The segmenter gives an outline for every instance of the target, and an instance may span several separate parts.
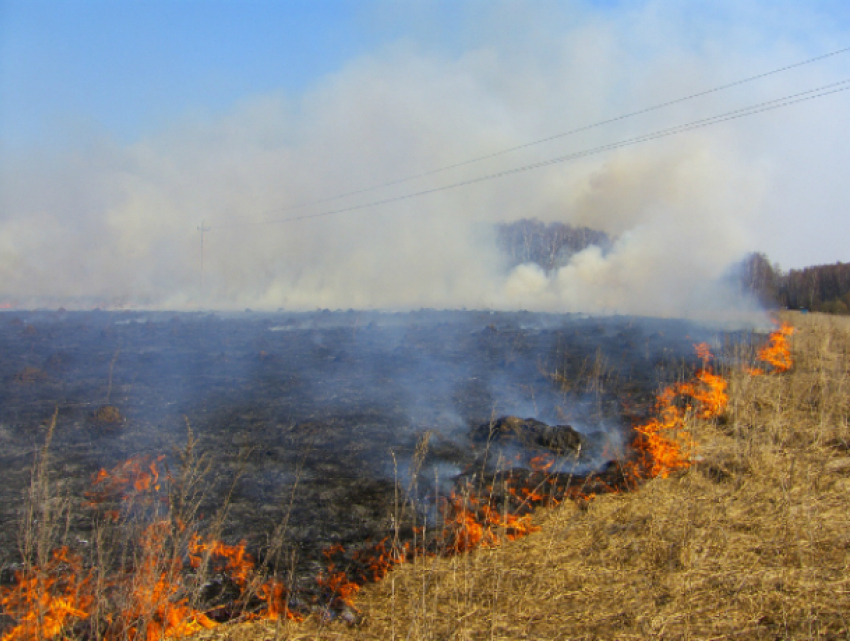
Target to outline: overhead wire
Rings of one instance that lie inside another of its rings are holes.
[[[748,83],[849,52],[850,46],[820,55],[805,60],[731,82],[614,117],[578,127],[570,130],[466,160],[371,186],[281,208],[262,211],[259,215],[288,212],[378,190],[477,163],[551,141],[570,136],[651,112]]]
[[[616,142],[574,152],[542,161],[528,164],[445,185],[351,206],[309,214],[261,221],[246,221],[236,224],[222,224],[218,228],[248,227],[293,222],[334,215],[380,206],[479,183],[578,159],[597,154],[706,127],[724,122],[778,109],[802,102],[845,91],[850,90],[850,78],[805,91],[758,103],[749,106],[682,124],[657,130],[643,135]]]

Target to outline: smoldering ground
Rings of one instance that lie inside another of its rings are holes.
[[[212,519],[232,490],[223,536],[229,542],[245,541],[261,557],[275,539],[298,558],[299,576],[314,577],[323,547],[384,536],[392,525],[398,498],[417,482],[418,509],[428,512],[461,476],[481,467],[483,450],[490,449],[491,464],[510,469],[517,445],[475,444],[475,429],[505,414],[571,425],[584,434],[601,434],[607,446],[579,459],[566,457],[557,465],[579,474],[623,452],[635,406],[649,408],[660,381],[675,379],[693,363],[693,342],[707,339],[717,346],[717,332],[690,322],[513,313],[423,311],[407,313],[207,314],[73,312],[3,313],[0,329],[4,358],[0,424],[4,473],[2,564],[15,560],[17,528],[34,453],[42,449],[52,411],[59,409],[51,450],[50,473],[60,494],[75,503],[67,542],[77,547],[92,539],[93,522],[84,506],[93,475],[137,455],[166,456],[165,465],[178,469],[177,451],[186,444],[188,422],[200,451],[212,457],[202,513]],[[98,420],[97,409],[107,402],[120,411],[120,421]],[[430,446],[420,469],[412,465],[415,450],[427,434]]]

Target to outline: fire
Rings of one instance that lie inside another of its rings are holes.
[[[498,546],[501,542],[501,537],[511,541],[541,529],[532,523],[530,514],[511,513],[507,509],[500,511],[487,501],[483,501],[474,494],[463,496],[453,492],[446,501],[444,509],[444,526],[441,537],[444,542],[444,553],[459,554],[481,547],[485,548]],[[508,486],[508,492],[521,500],[518,510],[528,509],[533,503],[541,503],[545,497],[534,488],[523,487],[518,491],[514,488]]]
[[[456,554],[470,551],[478,547],[492,547],[499,544],[499,538],[494,531],[488,518],[490,510],[483,510],[482,519],[473,509],[478,507],[479,500],[473,495],[464,498],[452,492],[447,500],[444,510],[444,524],[443,537],[446,542],[445,546],[448,552]]]
[[[789,337],[793,334],[794,328],[787,323],[783,322],[778,329],[769,335],[767,344],[758,351],[758,359],[763,362],[767,363],[772,366],[772,371],[776,373],[782,373],[791,369],[793,362],[788,341]],[[760,368],[748,368],[746,371],[752,375],[757,376],[765,374],[764,370]]]
[[[304,620],[301,615],[290,610],[288,590],[280,581],[260,579],[254,557],[247,552],[245,542],[233,545],[192,532],[178,518],[160,516],[144,527],[130,547],[135,550],[131,564],[98,581],[100,592],[95,593],[93,574],[84,572],[82,561],[63,548],[57,551],[51,564],[18,576],[17,586],[2,591],[2,605],[17,625],[4,635],[1,641],[25,641],[60,638],[88,619],[98,619],[102,639],[140,641],[182,638],[219,624],[216,618],[232,618],[233,612],[203,611],[189,601],[194,589],[189,567],[199,576],[209,568],[238,588],[243,618]],[[508,471],[499,483],[504,492],[496,507],[492,485],[487,488],[490,497],[484,498],[469,490],[448,495],[442,505],[443,525],[427,537],[421,527],[416,533],[416,542],[392,543],[387,539],[351,551],[338,544],[325,550],[326,568],[315,580],[330,607],[356,609],[353,601],[363,585],[383,579],[392,568],[418,556],[455,555],[516,540],[540,529],[532,521],[531,508],[542,504],[554,505],[565,499],[591,499],[595,494],[568,485],[551,472],[556,462],[554,455],[544,454],[527,458],[527,472]],[[150,505],[152,514],[159,514],[159,492],[166,494],[171,475],[160,470],[164,457],[133,457],[109,471],[102,469],[92,478],[92,490],[86,493],[90,506],[109,514],[115,502]],[[593,487],[600,491],[617,491],[598,481]]]
[[[667,387],[658,396],[656,402],[658,416],[635,428],[638,435],[634,443],[635,449],[640,453],[639,468],[634,470],[638,477],[653,478],[657,476],[666,477],[673,471],[688,467],[690,463],[690,451],[692,444],[689,433],[684,429],[684,413],[675,403],[677,393],[675,387]]]
[[[199,574],[211,567],[238,588],[243,617],[302,621],[303,617],[289,609],[289,591],[279,580],[262,578],[244,541],[234,546],[193,532],[176,517],[158,517],[142,529],[133,545],[133,562],[112,575],[95,581],[94,570],[85,571],[82,559],[64,547],[54,551],[49,561],[16,574],[16,586],[0,589],[0,604],[15,624],[0,641],[32,641],[65,637],[88,620],[100,620],[104,640],[148,641],[184,637],[217,625],[222,614],[198,609],[190,601],[193,587],[186,570],[190,567]],[[441,505],[443,525],[426,538],[423,528],[414,528],[415,543],[389,542],[388,538],[352,551],[338,544],[325,549],[326,567],[315,580],[330,606],[355,609],[354,599],[364,584],[381,580],[394,567],[422,555],[453,555],[491,547],[531,534],[540,528],[532,522],[531,510],[538,505],[556,505],[564,500],[590,501],[599,493],[611,493],[635,487],[641,479],[663,477],[691,465],[697,444],[686,426],[689,420],[710,420],[723,414],[728,401],[726,380],[711,369],[712,351],[705,343],[694,346],[701,365],[691,380],[667,386],[656,397],[655,416],[635,427],[634,460],[623,465],[624,477],[586,478],[579,487],[554,472],[556,460],[552,454],[529,456],[525,473],[511,469],[500,478],[501,498],[496,501],[495,478],[486,498],[470,490],[450,494]],[[172,478],[160,469],[165,457],[135,456],[109,470],[101,469],[93,478],[87,504],[118,524],[122,510],[126,516],[130,504],[151,506],[149,513],[158,514],[167,497],[160,494]],[[787,340],[794,328],[783,323],[759,352],[759,359],[769,364],[774,372],[785,372],[793,365]]]
[[[228,545],[213,538],[204,541],[200,536],[193,534],[188,545],[188,556],[191,567],[197,570],[208,563],[219,572],[227,576],[245,593],[250,589],[252,580],[256,577],[256,563],[252,555],[247,552],[245,540],[237,545]],[[253,618],[277,620],[282,617],[292,620],[301,620],[300,616],[290,611],[287,604],[288,592],[284,586],[273,578],[259,584],[256,588],[256,595],[264,603],[264,607]]]
[[[419,556],[451,556],[472,551],[479,548],[488,548],[500,545],[503,539],[511,541],[539,530],[539,526],[533,524],[529,513],[519,514],[498,510],[472,493],[459,494],[453,491],[442,503],[443,525],[431,542],[409,543],[390,545],[387,539],[352,552],[339,543],[325,549],[323,553],[327,560],[326,567],[316,579],[317,584],[324,589],[331,605],[343,605],[356,610],[353,599],[363,585],[383,579],[392,568]],[[530,509],[531,504],[543,502],[544,496],[532,488],[521,488],[511,494],[521,503],[516,510]],[[414,528],[417,536],[424,535],[423,528]],[[542,459],[547,468],[554,464],[547,458]]]
[[[241,588],[245,587],[254,568],[255,563],[253,557],[246,552],[244,541],[237,545],[227,545],[214,539],[207,542],[202,541],[200,536],[194,534],[188,544],[190,565],[195,569],[200,568],[205,559],[215,558],[219,561],[223,561],[221,569]]]
[[[327,560],[326,567],[316,579],[317,585],[324,589],[331,605],[343,604],[355,610],[353,599],[363,585],[383,579],[390,570],[397,565],[405,563],[416,554],[425,554],[424,548],[419,547],[414,551],[409,542],[397,547],[388,545],[388,537],[377,543],[369,545],[349,553],[343,545],[336,544],[322,551]],[[343,565],[346,569],[338,569]]]
[[[92,477],[92,489],[85,493],[89,507],[98,508],[107,503],[119,503],[123,505],[127,505],[143,496],[148,495],[142,502],[151,503],[151,496],[162,489],[159,466],[165,458],[164,454],[155,458],[148,456],[135,456],[119,464],[109,471],[102,469]],[[107,510],[106,514],[114,523],[120,516],[118,510]]]
[[[690,414],[705,421],[718,416],[724,411],[728,400],[726,379],[712,372],[708,363],[713,356],[705,343],[694,346],[702,363],[692,382],[685,382],[666,387],[656,398],[656,416],[645,423],[635,427],[637,437],[633,445],[639,456],[637,463],[632,466],[631,472],[635,478],[667,477],[671,472],[690,467],[697,444],[686,427],[686,420]]]
[[[158,521],[146,527],[141,536],[141,559],[134,571],[127,607],[121,613],[121,619],[126,620],[127,635],[131,640],[142,639],[153,641],[164,638],[178,638],[191,635],[203,629],[213,627],[217,624],[201,612],[188,606],[188,597],[178,597],[183,588],[181,559],[167,550],[171,532],[171,521]]]
[[[265,611],[261,613],[260,617],[268,620],[275,621],[285,618],[297,622],[303,621],[303,617],[297,613],[291,611],[288,606],[287,602],[288,598],[288,592],[285,586],[281,583],[275,580],[271,580],[262,584],[257,591],[257,596],[265,602]]]
[[[154,640],[187,636],[216,624],[202,613],[189,607],[187,597],[177,598],[184,585],[175,578],[181,570],[179,559],[169,559],[166,547],[171,525],[165,520],[148,525],[140,537],[141,559],[131,575],[113,577],[101,586],[111,597],[121,596],[128,606],[109,619],[106,639]],[[7,613],[15,617],[20,623],[2,637],[3,641],[33,641],[58,637],[78,621],[90,618],[98,605],[92,571],[83,572],[81,559],[63,547],[53,552],[53,558],[46,566],[33,568],[25,575],[18,574],[15,588],[3,590],[2,603]]]
[[[703,362],[703,367],[705,367],[709,361],[713,358],[713,356],[707,343],[694,344],[694,348],[698,358]]]
[[[425,543],[412,548],[408,542],[400,548],[387,546],[387,539],[351,553],[339,543],[324,550],[328,565],[315,581],[328,593],[331,601],[355,609],[354,598],[364,583],[381,580],[393,567],[417,555],[453,555],[501,545],[502,540],[511,541],[539,530],[529,512],[535,505],[556,505],[564,500],[590,501],[599,493],[616,493],[628,487],[635,487],[640,478],[666,477],[673,471],[691,466],[697,444],[685,425],[689,419],[709,420],[722,415],[728,402],[727,381],[709,366],[713,356],[708,345],[703,343],[693,346],[702,365],[691,380],[666,387],[656,398],[656,416],[635,428],[637,435],[633,446],[638,454],[638,459],[625,467],[625,479],[610,478],[612,485],[601,478],[586,479],[587,487],[565,484],[552,471],[556,458],[549,453],[528,458],[529,475],[517,486],[510,475],[503,480],[506,496],[513,509],[497,509],[490,500],[484,500],[471,490],[461,494],[453,492],[442,503],[443,526],[437,537],[436,549]],[[790,329],[784,326],[776,335],[783,337],[790,335]],[[782,361],[765,359],[778,371]],[[784,344],[772,336],[772,347]],[[492,498],[494,489],[492,485],[486,488]],[[543,486],[550,486],[549,494],[543,491]],[[425,534],[420,527],[416,534]]]
[[[553,466],[555,462],[555,457],[551,454],[544,454],[542,455],[535,456],[530,459],[529,464],[532,470],[540,472],[548,472]]]
[[[243,602],[253,593],[262,604],[256,612],[247,614],[248,618],[288,619],[301,620],[300,616],[290,611],[287,603],[288,593],[282,584],[274,580],[263,581],[258,578],[253,557],[246,550],[245,542],[231,546],[215,539],[188,533],[186,525],[177,518],[158,517],[141,529],[137,538],[130,542],[132,561],[107,576],[96,577],[93,570],[84,571],[82,558],[63,547],[53,551],[50,561],[16,574],[16,586],[0,589],[0,605],[17,624],[2,636],[2,641],[37,641],[58,638],[97,613],[100,637],[108,641],[153,641],[182,638],[219,624],[208,615],[190,604],[193,587],[186,567],[197,569],[208,563],[241,590]],[[121,511],[109,509],[116,502],[158,506],[160,502],[158,494],[171,479],[158,468],[165,457],[132,457],[109,471],[102,469],[92,478],[92,490],[86,493],[87,505],[100,510],[113,523],[118,523]]]
[[[376,582],[384,578],[389,571],[396,565],[406,562],[409,549],[409,543],[404,546],[402,550],[387,549],[387,544],[388,538],[385,538],[377,544],[358,551],[353,555],[353,559],[366,568],[367,575],[363,578]]]
[[[350,580],[346,572],[336,570],[335,565],[331,563],[327,569],[327,576],[323,573],[318,576],[316,580],[318,585],[327,589],[331,596],[332,601],[338,598],[341,602],[350,607],[354,607],[353,598],[362,587],[356,582]]]
[[[728,395],[726,391],[728,383],[722,376],[712,373],[710,369],[702,369],[695,374],[696,382],[677,386],[677,393],[687,395],[696,401],[696,413],[699,418],[707,420],[720,415],[728,404]]]
[[[53,638],[61,634],[79,620],[88,618],[94,599],[92,574],[83,572],[81,559],[69,551],[66,546],[53,551],[51,560],[42,567],[34,567],[16,574],[16,585],[10,588],[0,588],[0,601],[6,614],[15,618],[19,623],[2,636],[2,641],[27,641]]]

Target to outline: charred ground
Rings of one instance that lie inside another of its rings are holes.
[[[140,454],[166,455],[166,462],[176,466],[175,454],[186,442],[187,422],[212,465],[206,483],[203,513],[214,514],[232,489],[222,537],[231,542],[244,540],[260,559],[275,537],[282,537],[286,554],[304,575],[316,574],[324,547],[380,538],[391,527],[398,488],[411,487],[411,459],[424,434],[430,433],[429,451],[416,475],[424,506],[482,462],[481,426],[505,415],[532,417],[550,425],[567,424],[616,450],[635,417],[649,409],[657,386],[693,368],[693,343],[722,341],[720,333],[689,322],[628,317],[597,319],[574,315],[425,311],[406,313],[320,312],[304,314],[231,314],[116,313],[96,312],[9,312],[0,316],[0,349],[3,354],[0,393],[0,462],[5,472],[0,494],[0,563],[7,568],[18,557],[17,529],[35,452],[43,445],[47,426],[58,407],[58,420],[51,448],[51,470],[61,492],[81,503],[95,473]],[[92,532],[84,510],[73,510],[69,543],[83,547]],[[600,448],[570,463],[570,471],[586,471],[618,453]],[[500,452],[495,441],[490,455],[509,468],[517,444]]]

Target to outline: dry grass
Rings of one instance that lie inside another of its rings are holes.
[[[109,481],[82,497],[61,492],[62,482],[51,471],[51,441],[57,426],[58,408],[49,423],[46,441],[36,456],[21,521],[20,552],[16,586],[0,586],[0,638],[4,641],[38,641],[50,639],[159,639],[165,626],[177,634],[199,629],[197,605],[202,599],[202,586],[215,574],[209,551],[198,553],[199,563],[190,576],[183,572],[185,554],[195,533],[205,540],[218,539],[229,501],[225,501],[217,516],[204,524],[197,517],[210,464],[208,457],[197,454],[191,428],[187,425],[187,445],[175,454],[179,464],[173,473],[165,469],[160,477],[153,458],[135,457],[118,466],[125,472],[111,477],[120,481],[110,486]],[[71,535],[69,527],[73,518],[91,518],[91,533],[88,542]],[[245,589],[244,602],[255,596]]]
[[[670,478],[651,480],[635,493],[599,497],[581,510],[573,505],[538,514],[541,532],[511,544],[451,558],[427,559],[395,569],[384,581],[363,588],[356,601],[364,620],[356,626],[314,617],[303,623],[277,626],[267,623],[224,627],[206,634],[207,638],[256,639],[262,638],[379,640],[557,639],[850,639],[850,319],[813,314],[787,317],[798,328],[793,340],[794,370],[784,375],[753,377],[737,369],[726,373],[730,382],[730,405],[719,421],[693,423],[701,458],[697,465]]]

